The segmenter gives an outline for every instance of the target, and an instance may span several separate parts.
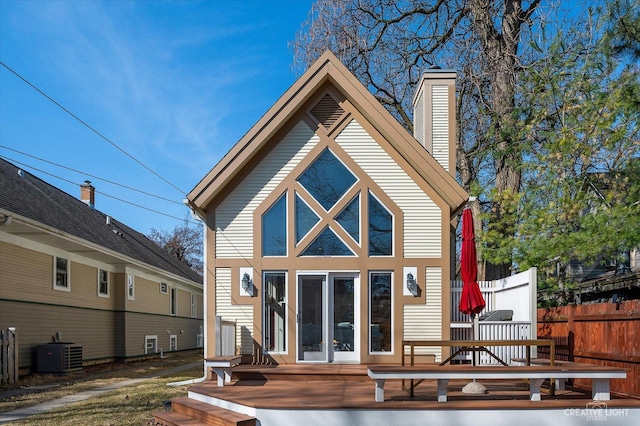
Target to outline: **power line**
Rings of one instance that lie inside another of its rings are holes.
[[[141,166],[172,187],[182,194],[186,193],[153,170],[134,157],[126,151],[83,120],[66,108],[45,93],[36,86],[23,77],[4,63],[5,62],[0,61],[0,65],[1,65],[20,79],[65,112],[71,116],[104,140],[116,148]]]
[[[96,193],[139,208],[177,220],[184,221],[191,224],[196,223],[186,219],[175,216],[134,203],[114,196],[100,191],[96,191]],[[0,155],[0,158],[3,158],[20,165],[27,167],[31,169],[55,178],[68,183],[75,185],[80,185],[78,183],[37,168],[15,160],[8,158],[5,156]]]
[[[152,197],[157,198],[162,200],[180,205],[184,204],[183,203],[160,196],[156,195],[137,189],[106,179],[62,165],[15,149],[2,145],[0,147],[43,162],[80,174],[96,179],[133,191]],[[10,161],[16,161],[14,160],[0,154],[0,157],[4,158]]]

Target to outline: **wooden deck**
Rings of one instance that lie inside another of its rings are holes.
[[[430,416],[437,424],[464,417],[474,421],[474,425],[495,424],[496,414],[514,424],[547,424],[551,421],[558,421],[562,424],[584,424],[585,409],[593,403],[590,391],[568,388],[551,395],[543,389],[542,401],[529,401],[528,383],[521,381],[497,380],[481,380],[488,393],[481,395],[462,394],[462,388],[470,380],[453,380],[449,382],[448,392],[449,400],[445,403],[438,403],[436,381],[426,381],[416,388],[413,399],[403,388],[400,380],[389,380],[385,388],[385,401],[377,404],[374,399],[374,381],[367,377],[367,365],[297,365],[266,368],[241,366],[234,370],[234,382],[220,388],[214,381],[189,386],[189,397],[221,407],[256,417],[262,426],[293,424],[417,424],[408,419],[419,419],[422,414]],[[640,400],[613,396],[606,404],[608,424],[635,424],[640,418]],[[348,420],[343,419],[348,412]],[[488,421],[483,423],[482,416]]]

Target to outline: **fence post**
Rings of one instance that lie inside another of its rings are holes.
[[[15,327],[11,327],[4,331],[0,331],[0,383],[5,384],[14,384],[18,382],[19,376],[18,349],[17,335]]]

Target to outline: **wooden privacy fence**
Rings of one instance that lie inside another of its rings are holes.
[[[538,338],[554,339],[556,346],[556,359],[584,363],[624,368],[628,369],[627,379],[615,379],[611,381],[611,391],[640,397],[640,338],[640,300],[630,300],[619,303],[608,302],[538,309]],[[576,379],[574,385],[588,388],[591,384],[583,379]],[[538,356],[545,356],[540,351]]]
[[[9,328],[5,331],[0,330],[0,381],[2,385],[10,384],[14,384],[18,382],[19,375],[18,354],[17,336],[14,328]]]

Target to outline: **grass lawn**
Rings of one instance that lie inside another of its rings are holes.
[[[132,363],[123,367],[117,366],[113,369],[106,368],[102,373],[88,373],[86,379],[63,383],[51,389],[41,392],[33,392],[15,397],[7,398],[0,401],[0,413],[48,401],[68,395],[116,383],[127,379],[154,376],[159,376],[125,387],[39,415],[31,416],[11,424],[20,425],[139,425],[151,424],[154,412],[164,410],[164,402],[178,396],[187,396],[187,386],[169,387],[167,383],[202,377],[202,363],[195,368],[164,376],[160,376],[163,370],[185,364],[201,361],[203,356],[201,351],[176,354],[162,360],[157,359]]]

